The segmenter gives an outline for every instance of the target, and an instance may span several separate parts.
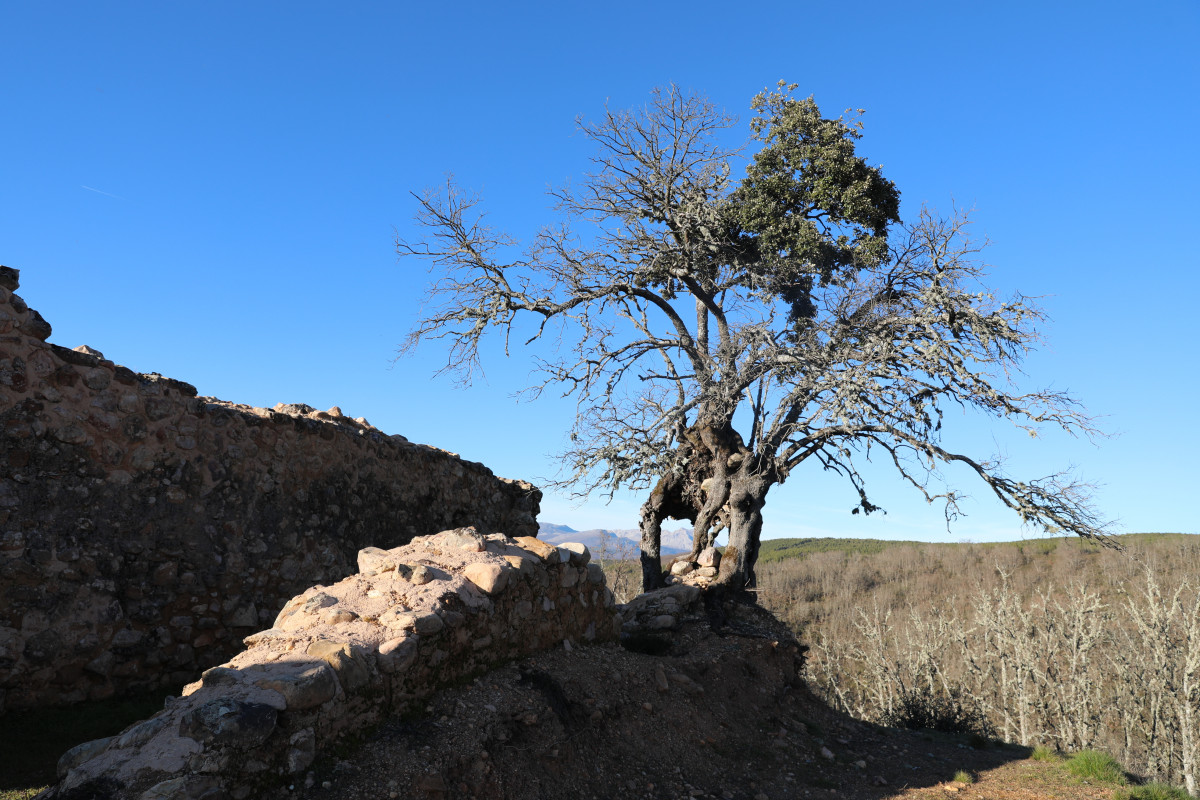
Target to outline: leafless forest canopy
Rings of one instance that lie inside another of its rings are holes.
[[[792,626],[810,647],[808,672],[811,685],[837,707],[864,719],[884,719],[909,692],[957,698],[983,713],[1001,739],[1028,745],[1045,745],[1069,752],[1092,747],[1110,752],[1132,771],[1187,787],[1195,796],[1200,714],[1200,536],[1139,534],[1123,537],[1123,553],[1075,539],[1048,539],[1006,544],[903,544],[883,547],[876,552],[826,551],[765,563],[760,566],[759,600]]]

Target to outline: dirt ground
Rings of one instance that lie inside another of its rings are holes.
[[[384,798],[477,798],[484,800],[659,798],[717,798],[721,800],[777,800],[806,797],[872,798],[953,796],[968,798],[1109,798],[1111,790],[1082,786],[1056,787],[1061,781],[1051,766],[1027,760],[1028,750],[958,737],[881,728],[835,713],[807,691],[799,674],[800,648],[776,619],[754,607],[742,607],[716,628],[703,618],[687,623],[682,630],[625,643],[557,650],[504,666],[468,684],[440,692],[428,701],[423,713],[385,724],[357,745],[315,764],[313,771],[268,796],[272,800],[348,800]],[[974,785],[953,782],[960,769],[977,777]]]

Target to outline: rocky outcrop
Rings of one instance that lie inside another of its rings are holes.
[[[603,573],[583,545],[552,546],[532,538],[511,538],[464,528],[416,539],[409,545],[389,550],[366,548],[358,556],[361,572],[334,585],[313,587],[285,604],[272,628],[246,638],[248,649],[226,664],[209,669],[162,711],[113,737],[77,746],[60,760],[60,783],[38,797],[59,798],[240,800],[307,770],[318,753],[346,734],[365,732],[388,716],[408,710],[435,690],[482,672],[498,663],[555,646],[614,639],[619,622]]]
[[[237,651],[241,638],[270,622],[289,598],[313,584],[332,583],[351,573],[360,548],[401,546],[416,535],[466,525],[515,535],[535,535],[540,492],[528,483],[497,478],[484,466],[376,429],[365,420],[294,404],[264,410],[199,396],[189,384],[120,367],[92,348],[67,349],[47,342],[52,328],[17,295],[18,271],[0,266],[0,710],[100,698],[127,690],[182,684]]]

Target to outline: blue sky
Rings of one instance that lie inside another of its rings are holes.
[[[575,130],[575,117],[644,102],[651,88],[671,82],[705,93],[746,122],[750,97],[781,79],[795,82],[831,116],[848,107],[867,109],[861,152],[900,186],[906,218],[923,204],[972,206],[997,290],[1043,296],[1050,347],[1028,360],[1028,385],[1070,389],[1118,436],[1092,444],[1054,435],[1034,442],[962,419],[961,441],[979,455],[1005,451],[1017,476],[1032,477],[1072,465],[1101,486],[1096,501],[1124,530],[1195,531],[1196,373],[1197,110],[1200,6],[1193,0],[1133,5],[1107,2],[909,3],[707,2],[458,4],[267,2],[5,2],[0,3],[5,58],[0,73],[0,262],[22,270],[22,296],[53,325],[56,344],[93,346],[121,364],[190,381],[204,394],[262,406],[296,401],[366,417],[378,427],[485,462],[498,474],[535,480],[552,475],[573,408],[550,398],[518,405],[511,394],[530,382],[528,353],[492,351],[486,378],[465,391],[432,374],[445,356],[434,347],[393,364],[396,348],[418,312],[427,275],[422,264],[396,261],[393,235],[413,236],[411,192],[439,182],[447,171],[483,194],[495,225],[523,237],[554,217],[545,191],[584,171],[590,146]],[[871,483],[888,516],[851,517],[852,492],[812,471],[800,471],[770,495],[766,512],[766,536],[841,535],[940,540],[1018,538],[1026,533],[976,485],[961,484],[978,499],[953,529],[882,470]],[[541,519],[581,527],[635,527],[638,496],[584,503],[548,494]]]

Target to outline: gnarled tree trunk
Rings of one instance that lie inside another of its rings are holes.
[[[748,474],[744,470],[731,478],[728,504],[729,512],[729,540],[721,561],[717,582],[736,594],[754,588],[756,583],[754,570],[758,557],[762,527],[762,511],[767,493],[775,481],[768,476],[759,474]]]
[[[640,518],[641,539],[640,544],[640,559],[642,575],[642,592],[650,591],[662,587],[661,546],[661,524],[664,516],[659,506],[654,503],[654,493],[641,507]]]

